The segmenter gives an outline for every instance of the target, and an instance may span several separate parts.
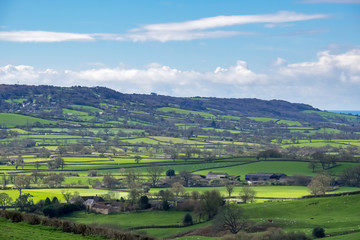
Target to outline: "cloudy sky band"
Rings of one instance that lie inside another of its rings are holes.
[[[0,41],[17,42],[43,42],[47,43],[52,42],[79,41],[113,40],[116,41],[158,41],[162,42],[173,41],[187,41],[195,39],[218,38],[229,37],[239,35],[252,35],[257,34],[251,32],[224,30],[218,30],[206,31],[204,30],[232,26],[258,23],[271,24],[274,26],[279,23],[287,23],[328,18],[331,16],[324,14],[305,14],[293,12],[282,11],[274,14],[252,15],[217,16],[190,21],[158,24],[149,24],[136,29],[130,29],[127,33],[121,34],[97,33],[75,33],[47,31],[4,31],[0,32]]]

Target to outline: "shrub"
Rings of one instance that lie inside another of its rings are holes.
[[[186,214],[185,215],[183,219],[183,221],[182,221],[184,226],[188,226],[193,225],[193,221],[192,216],[188,213]]]
[[[148,209],[150,206],[149,201],[147,196],[141,196],[139,200],[139,207],[142,209]]]
[[[62,221],[62,231],[67,232],[72,232],[73,228],[72,223],[68,221]]]
[[[325,230],[323,228],[319,227],[315,227],[313,230],[312,235],[316,238],[321,238],[325,237]]]
[[[76,224],[75,225],[75,232],[76,234],[80,234],[84,236],[86,234],[87,226],[84,224],[78,223]]]
[[[162,203],[162,207],[164,211],[166,211],[170,209],[170,205],[168,201],[164,200]]]
[[[41,223],[41,218],[38,216],[34,214],[25,214],[24,217],[24,221],[27,222],[32,225],[37,225]]]
[[[5,213],[5,217],[13,222],[21,222],[23,221],[23,217],[22,213],[14,211],[8,211]]]

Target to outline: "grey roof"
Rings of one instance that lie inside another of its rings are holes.
[[[83,204],[87,205],[91,205],[95,203],[95,200],[93,199],[87,199]]]

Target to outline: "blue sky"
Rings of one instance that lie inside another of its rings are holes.
[[[174,96],[206,96],[240,98],[278,99],[309,104],[323,110],[360,110],[360,0],[278,0],[274,1],[256,0],[249,1],[231,0],[136,0],[132,1],[58,0],[0,0],[0,84],[18,84],[69,86],[104,86],[126,93],[155,93]]]

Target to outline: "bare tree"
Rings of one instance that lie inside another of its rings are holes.
[[[249,202],[253,202],[256,195],[256,191],[253,189],[249,187],[243,187],[240,193],[240,197],[243,201],[245,203]]]
[[[163,168],[156,164],[152,164],[151,166],[147,168],[147,171],[149,175],[151,182],[152,186],[156,186],[157,183],[160,179],[161,173],[163,172]]]
[[[188,187],[189,187],[190,183],[190,181],[192,178],[192,174],[189,172],[185,170],[181,170],[183,171],[180,171],[179,176],[182,180],[185,186]]]
[[[64,159],[61,157],[59,156],[55,158],[54,161],[54,167],[57,169],[61,167],[61,170],[63,170],[65,163]]]
[[[242,208],[234,204],[226,204],[219,209],[219,213],[216,216],[213,222],[213,226],[217,229],[220,230],[228,230],[232,233],[235,234],[246,227],[247,225],[247,218],[244,214],[244,212]]]
[[[226,180],[225,182],[225,186],[226,190],[228,193],[229,197],[231,197],[231,194],[234,190],[234,185],[230,180]]]
[[[180,194],[184,194],[186,191],[184,187],[181,183],[177,182],[173,183],[172,186],[171,190],[177,197]]]
[[[32,177],[30,176],[24,175],[20,175],[16,177],[15,182],[15,186],[19,191],[19,196],[21,196],[22,190],[22,189],[27,188],[29,187],[31,180]]]
[[[330,187],[332,180],[331,176],[330,176],[326,174],[321,174],[312,178],[311,182],[309,183],[308,187],[312,195],[322,195],[326,193],[330,188]]]

